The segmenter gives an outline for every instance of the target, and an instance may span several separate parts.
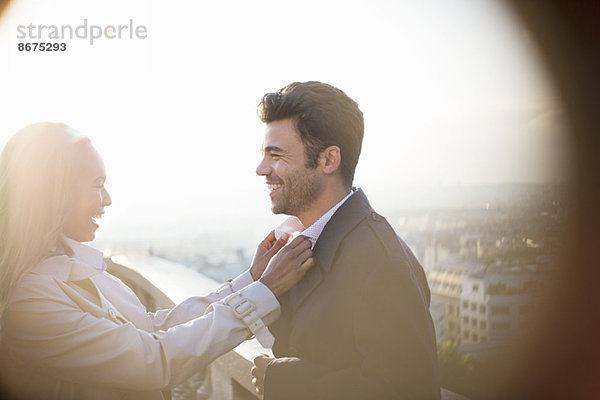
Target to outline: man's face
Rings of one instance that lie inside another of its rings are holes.
[[[284,214],[298,216],[309,209],[323,187],[323,177],[318,168],[312,169],[306,167],[306,157],[303,144],[298,133],[295,129],[293,119],[286,119],[267,124],[262,150],[263,158],[256,170],[257,174],[266,178],[272,204],[272,213],[277,214]]]

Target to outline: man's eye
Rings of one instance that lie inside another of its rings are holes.
[[[278,158],[282,156],[279,154],[275,154],[271,153],[271,158]]]

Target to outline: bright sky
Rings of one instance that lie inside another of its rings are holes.
[[[0,145],[25,124],[45,120],[64,122],[89,136],[104,158],[114,204],[106,218],[108,231],[124,225],[134,229],[149,223],[175,221],[190,216],[193,220],[218,222],[221,216],[270,218],[266,185],[253,173],[259,161],[263,127],[255,113],[260,96],[293,81],[321,80],[339,87],[358,102],[365,115],[366,132],[355,183],[364,188],[374,204],[392,200],[407,187],[512,182],[537,182],[565,178],[568,166],[563,135],[565,130],[560,107],[530,38],[500,2],[478,0],[330,1],[143,1],[21,0],[12,3],[0,24]],[[99,39],[91,46],[88,39],[52,40],[67,43],[66,52],[18,52],[17,43],[37,40],[17,39],[17,25],[82,25],[87,18],[89,25],[144,25],[147,29],[147,39]]]

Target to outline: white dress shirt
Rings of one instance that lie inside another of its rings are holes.
[[[288,233],[290,236],[290,240],[299,235],[307,237],[311,242],[313,247],[320,236],[324,228],[334,214],[339,208],[354,192],[351,190],[344,198],[331,208],[309,227],[305,228],[301,222],[297,217],[293,216],[286,218],[286,220],[275,229],[276,237],[279,238],[280,233]]]
[[[320,236],[324,228],[334,214],[339,208],[354,192],[350,191],[351,192],[347,195],[339,202],[330,209],[309,227],[302,232],[300,234],[310,239],[313,247]]]
[[[133,399],[163,399],[162,390],[172,388],[202,369],[215,359],[235,347],[254,333],[259,340],[271,335],[265,327],[279,317],[279,303],[271,291],[260,282],[254,282],[248,271],[208,296],[190,298],[172,309],[148,313],[131,290],[118,279],[107,273],[101,252],[77,242],[68,241],[74,252],[73,256],[59,255],[45,259],[28,273],[11,294],[3,317],[0,347],[0,393],[6,391],[11,398],[44,399],[117,399],[125,397]]]

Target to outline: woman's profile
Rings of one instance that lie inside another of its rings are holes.
[[[272,232],[259,244],[253,263],[249,270],[207,296],[190,298],[172,309],[149,314],[132,291],[119,280],[106,272],[102,253],[82,243],[93,240],[101,216],[112,201],[104,185],[106,176],[102,160],[89,139],[64,124],[38,123],[27,127],[16,133],[5,146],[0,158],[0,391],[11,398],[36,399],[112,399],[125,398],[162,399],[163,393],[204,368],[211,362],[252,335],[265,342],[272,338],[266,327],[280,315],[277,297],[293,286],[314,263],[309,241],[300,237],[285,245],[285,240],[276,240]]]

